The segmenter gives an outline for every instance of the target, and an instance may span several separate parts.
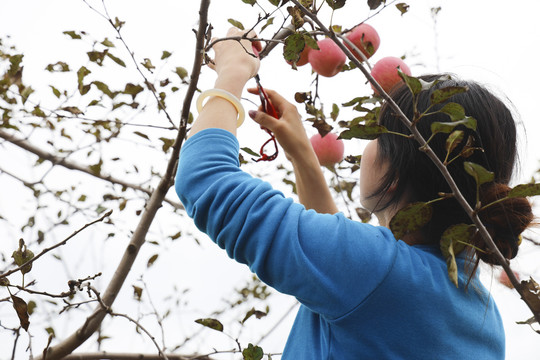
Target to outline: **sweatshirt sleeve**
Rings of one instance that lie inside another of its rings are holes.
[[[329,318],[336,318],[345,314],[361,303],[383,280],[392,267],[397,251],[396,241],[388,229],[352,221],[339,214],[319,214],[302,206],[272,188],[269,184],[242,171],[239,167],[239,145],[234,135],[222,129],[207,129],[196,134],[186,141],[181,152],[175,188],[187,212],[201,231],[205,233],[233,259],[248,266],[260,279],[280,292],[292,295],[313,311]]]

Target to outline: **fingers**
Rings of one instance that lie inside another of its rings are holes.
[[[251,110],[247,114],[257,123],[263,127],[267,128],[273,132],[275,132],[276,127],[279,126],[279,119],[277,119],[265,113],[259,109],[259,111]]]
[[[275,91],[267,89],[265,91],[270,99],[270,100],[280,115],[284,115],[287,111],[296,110],[296,106],[292,104],[279,94]],[[258,94],[259,92],[258,88],[247,88],[248,92],[252,94]]]

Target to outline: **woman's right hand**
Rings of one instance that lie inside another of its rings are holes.
[[[285,152],[288,159],[293,163],[307,156],[314,156],[314,152],[302,122],[301,117],[295,105],[289,102],[276,92],[272,90],[264,89],[281,118],[277,119],[261,111],[261,107],[258,111],[250,111],[249,116],[260,125],[267,128],[273,132],[277,140]],[[258,94],[258,88],[249,88],[248,91],[253,94]]]

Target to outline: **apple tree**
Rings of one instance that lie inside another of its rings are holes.
[[[242,333],[251,327],[263,327],[261,340],[273,331],[294,308],[295,304],[264,327],[257,319],[271,318],[273,291],[252,276],[226,296],[225,305],[198,317],[184,316],[189,330],[179,338],[169,334],[167,323],[185,303],[185,295],[200,285],[167,291],[160,308],[153,304],[157,295],[145,278],[154,267],[179,261],[170,255],[181,240],[201,247],[198,234],[172,190],[180,150],[195,114],[193,103],[212,57],[214,37],[209,0],[201,0],[195,29],[192,65],[176,63],[174,51],[164,50],[153,56],[135,53],[125,35],[122,14],[111,15],[104,0],[100,7],[83,0],[95,17],[101,18],[108,35],[99,37],[80,29],[66,29],[63,33],[78,55],[71,60],[60,59],[46,66],[47,86],[34,86],[25,76],[25,57],[8,38],[0,38],[0,110],[2,117],[0,132],[2,159],[13,158],[0,164],[0,178],[8,179],[15,190],[9,196],[24,207],[9,214],[0,212],[0,222],[10,225],[8,246],[2,248],[0,283],[0,310],[12,315],[0,322],[1,331],[12,339],[11,358],[26,352],[33,358],[48,359],[136,358],[207,359],[226,354],[237,354],[245,359],[272,358],[276,355]],[[409,120],[386,93],[398,82],[405,82],[413,95],[433,85],[413,76],[405,60],[398,56],[384,57],[371,66],[370,59],[377,51],[381,40],[375,29],[365,21],[391,10],[407,17],[408,3],[367,0],[368,16],[352,23],[334,24],[334,15],[348,10],[353,2],[342,0],[243,0],[230,3],[244,16],[227,20],[234,27],[257,30],[264,47],[260,55],[263,66],[268,57],[279,57],[292,73],[303,65],[313,70],[311,77],[293,97],[305,115],[305,126],[317,130],[312,140],[337,202],[351,219],[373,223],[372,215],[358,205],[357,178],[362,154],[346,152],[343,144],[353,139],[372,139],[390,131],[376,122],[382,101],[386,101],[412,133],[394,135],[413,137],[445,176],[455,196],[472,219],[466,226],[479,231],[507,274],[507,285],[516,289],[533,314],[524,324],[537,325],[540,319],[540,290],[533,278],[520,281],[498,250],[475,210],[464,199],[445,166],[414,126],[425,114]],[[284,191],[295,197],[295,183],[292,171],[282,157],[273,162],[259,161],[264,153],[257,148],[265,142],[257,137],[258,145],[242,146],[241,161],[244,170],[263,177],[272,173]],[[370,90],[356,96],[340,95],[339,103],[326,103],[318,88],[322,77],[330,78],[344,72],[359,73],[372,85]],[[102,352],[115,335],[109,331],[113,323],[128,322],[131,333],[147,342],[150,354],[135,353],[126,347],[120,354]],[[398,213],[391,227],[397,236],[420,228],[430,221],[429,203],[415,203]],[[475,127],[474,122],[457,106],[439,110],[448,114],[449,122],[440,124],[436,131],[447,134],[450,143],[462,142],[458,126]],[[539,183],[516,185],[508,196],[530,197],[540,194]],[[450,279],[456,279],[455,254],[462,249],[445,242]],[[490,172],[471,162],[469,174],[480,184],[490,181]],[[434,103],[451,102],[451,97],[466,88],[440,90]],[[81,248],[64,256],[61,249],[74,246],[85,236],[93,240]],[[41,266],[70,268],[61,276],[50,276]],[[129,304],[116,305],[121,291],[130,293]],[[193,349],[187,345],[197,338],[207,346]],[[113,256],[91,255],[96,242],[100,250]],[[92,338],[91,352],[76,351]],[[59,331],[58,318],[68,320],[67,330]],[[206,330],[234,345],[224,345]],[[30,163],[31,172],[18,165]],[[538,245],[534,237],[523,240]]]

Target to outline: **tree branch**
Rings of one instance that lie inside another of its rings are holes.
[[[98,219],[91,222],[85,225],[81,228],[72,233],[71,235],[62,241],[50,247],[43,250],[37,255],[23,264],[16,268],[8,271],[0,275],[0,279],[4,278],[20,270],[28,265],[33,263],[48,252],[66,244],[69,240],[82,231],[88,227],[98,222],[103,221],[106,217],[111,216],[112,210],[110,210]]]
[[[68,169],[79,171],[105,181],[132,189],[146,194],[150,196],[152,195],[153,191],[136,184],[133,184],[109,175],[99,174],[91,170],[90,167],[81,165],[75,162],[59,156],[52,154],[29,142],[29,141],[10,134],[0,128],[0,137],[12,144],[18,146],[20,148],[36,155],[40,158],[48,161],[55,165],[59,165]],[[178,202],[172,200],[166,199],[164,201],[170,204],[176,209],[184,209],[182,205]]]
[[[163,360],[163,358],[158,354],[125,353],[117,353],[99,352],[94,353],[78,353],[65,356],[62,360]],[[169,360],[213,360],[207,356],[188,355],[170,354],[165,354]]]
[[[519,282],[510,267],[508,262],[500,252],[478,215],[471,207],[466,200],[447,169],[431,148],[426,141],[400,108],[386,92],[382,88],[363,65],[343,43],[338,38],[334,32],[325,27],[320,20],[297,0],[291,0],[303,13],[314,21],[319,27],[323,31],[342,49],[350,60],[358,67],[381,96],[398,116],[402,122],[406,125],[422,148],[439,170],[449,185],[456,199],[466,212],[477,228],[490,251],[492,251],[498,262],[503,268],[508,275],[513,285],[532,312],[538,323],[540,323],[540,312],[534,312],[534,305],[530,303],[525,295],[526,287]]]
[[[114,275],[102,296],[103,304],[109,307],[113,304],[137,256],[139,249],[145,242],[146,235],[153,220],[158,210],[161,206],[169,189],[173,185],[180,151],[186,132],[187,121],[191,104],[197,85],[203,59],[204,40],[208,23],[208,10],[211,0],[201,0],[199,14],[200,18],[195,53],[195,58],[190,82],[184,102],[181,117],[180,126],[167,169],[158,186],[151,196],[138,225],[134,232],[130,243],[127,247]],[[98,329],[107,313],[100,304],[77,331],[55,346],[50,347],[47,352],[47,360],[61,359],[70,353],[85,341]]]

